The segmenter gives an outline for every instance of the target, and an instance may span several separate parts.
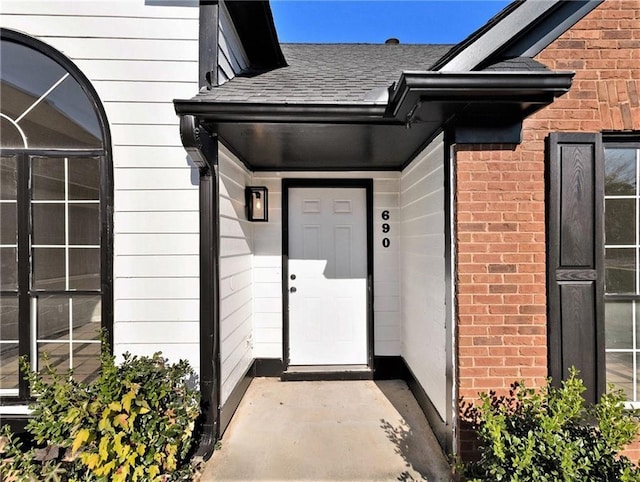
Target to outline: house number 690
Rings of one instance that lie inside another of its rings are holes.
[[[381,217],[384,221],[388,221],[390,218],[390,214],[388,210],[384,210],[381,214]],[[386,237],[382,239],[382,246],[387,249],[390,245],[390,238]],[[390,229],[390,224],[388,223],[383,223],[382,226],[382,232],[386,234],[387,233],[389,233]]]

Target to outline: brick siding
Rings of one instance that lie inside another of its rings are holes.
[[[545,155],[544,140],[550,132],[587,132],[640,130],[640,0],[607,0],[543,51],[536,59],[555,71],[576,71],[571,91],[526,121],[523,130],[523,142],[517,146],[459,146],[456,153],[457,211],[457,279],[459,395],[468,400],[476,399],[478,391],[504,390],[515,380],[524,379],[532,386],[540,386],[547,374],[545,228]],[[461,450],[463,457],[473,451],[472,435],[463,429],[461,435]],[[634,460],[640,458],[640,443],[627,452]]]

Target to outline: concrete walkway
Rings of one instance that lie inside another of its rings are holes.
[[[273,378],[254,379],[221,441],[221,449],[217,450],[207,464],[201,482],[220,481],[409,481],[416,480],[451,481],[450,469],[430,428],[406,384],[401,381],[351,381],[283,382]]]

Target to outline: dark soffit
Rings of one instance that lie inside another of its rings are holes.
[[[361,104],[270,104],[218,102],[201,97],[174,101],[176,112],[181,116],[192,115],[205,125],[210,132],[216,132],[226,145],[240,157],[251,170],[397,170],[406,165],[430,139],[446,126],[462,125],[466,127],[494,125],[498,127],[519,123],[527,116],[552,102],[554,98],[569,90],[573,73],[539,72],[478,72],[456,73],[428,72],[404,72],[387,105]]]

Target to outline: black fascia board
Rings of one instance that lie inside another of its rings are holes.
[[[407,121],[410,114],[419,102],[437,101],[446,102],[488,103],[495,102],[549,104],[557,97],[565,93],[570,89],[574,72],[432,72],[404,72],[401,77],[389,101],[387,115],[399,121]]]
[[[250,71],[265,71],[286,66],[286,60],[281,49],[270,6],[268,0],[230,0],[225,3],[249,60]]]
[[[402,74],[388,104],[289,104],[223,102],[207,101],[206,97],[197,97],[186,100],[174,100],[175,112],[181,116],[192,115],[203,121],[216,123],[239,122],[361,124],[398,125],[408,123],[410,115],[420,103],[432,101],[447,104],[485,103],[489,105],[494,102],[543,106],[550,104],[555,98],[567,92],[571,86],[574,72],[455,72],[409,71]]]
[[[179,116],[192,115],[208,122],[261,122],[284,123],[326,123],[337,124],[341,123],[358,124],[362,123],[395,124],[394,119],[385,118],[386,105],[358,104],[279,104],[257,103],[219,102],[209,102],[197,98],[188,100],[174,100],[175,111]]]
[[[488,22],[472,33],[466,38],[451,49],[446,54],[430,67],[430,70],[438,70],[461,52],[471,45],[479,38],[494,27],[501,21],[522,5],[526,0],[516,0],[508,5],[494,16]]]

